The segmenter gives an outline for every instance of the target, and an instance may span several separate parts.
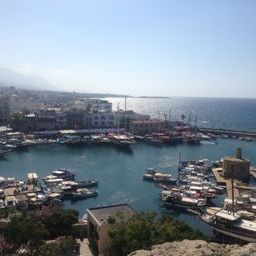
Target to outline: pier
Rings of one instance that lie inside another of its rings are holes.
[[[223,185],[226,186],[227,190],[227,195],[229,199],[232,199],[232,184],[231,179],[228,179],[224,177],[222,172],[222,168],[214,168],[212,171],[214,176],[216,180],[219,185]],[[239,182],[236,180],[234,180],[234,197],[235,197],[239,196],[239,192],[237,184]]]
[[[245,137],[256,138],[256,132],[243,131],[239,131],[226,129],[222,129],[204,128],[199,128],[198,131],[202,133],[210,133],[214,135],[226,135],[230,137],[234,137],[232,136],[239,137]]]

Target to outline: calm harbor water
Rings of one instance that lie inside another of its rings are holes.
[[[256,99],[239,99],[217,98],[191,98],[173,97],[171,98],[154,98],[156,99],[148,98],[127,98],[127,109],[131,109],[141,113],[149,114],[154,117],[164,118],[164,114],[170,115],[168,114],[171,109],[171,120],[175,120],[180,119],[181,114],[185,114],[188,122],[189,116],[191,116],[191,120],[194,124],[195,116],[197,116],[197,124],[199,127],[218,128],[233,129],[247,131],[256,131]],[[113,103],[113,107],[116,109],[119,103],[120,108],[124,109],[124,98],[106,98]]]
[[[177,174],[178,158],[178,152],[181,152],[182,160],[197,159],[207,158],[211,160],[218,160],[224,156],[235,154],[234,151],[237,146],[242,146],[245,157],[250,159],[255,166],[256,162],[255,148],[256,143],[229,139],[218,139],[217,144],[209,142],[198,145],[156,146],[140,143],[133,145],[131,151],[124,151],[112,146],[83,146],[69,147],[65,145],[55,145],[35,146],[23,151],[16,151],[6,154],[4,159],[0,160],[0,176],[9,177],[14,176],[25,180],[27,172],[36,171],[41,178],[49,174],[51,170],[58,168],[67,168],[72,170],[76,175],[78,179],[94,178],[99,180],[98,197],[81,201],[75,203],[65,202],[65,205],[79,210],[81,216],[85,213],[86,208],[111,204],[127,202],[131,204],[136,210],[149,210],[161,213],[166,212],[186,221],[192,227],[199,228],[207,234],[209,234],[210,230],[205,224],[199,221],[193,216],[178,212],[173,212],[162,207],[159,198],[159,188],[155,187],[153,183],[142,181],[142,175],[146,167],[156,167],[162,170],[170,172],[175,176]]]

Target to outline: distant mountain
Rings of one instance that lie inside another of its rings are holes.
[[[35,75],[24,75],[7,68],[0,68],[0,86],[15,86],[15,87],[20,89],[37,90],[55,90],[58,89],[54,87],[51,83],[39,76]]]

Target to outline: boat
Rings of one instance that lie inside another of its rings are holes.
[[[157,171],[153,168],[147,168],[146,171],[147,172],[143,174],[143,178],[144,180],[153,181],[154,180],[154,176],[156,172]]]
[[[159,139],[152,136],[145,136],[144,139],[144,141],[153,145],[160,146],[163,144],[162,140]]]
[[[58,179],[67,180],[65,181],[70,180],[74,180],[75,176],[75,174],[65,169],[59,169],[52,171],[52,174],[45,177],[43,179],[45,182],[50,180],[53,179]]]
[[[236,213],[234,212],[221,209],[221,210],[214,214],[212,214],[206,213],[201,216],[201,220],[208,224],[216,231],[222,234],[232,238],[240,240],[246,242],[255,243],[256,241],[256,222],[253,220],[248,220],[243,217],[243,214]]]
[[[162,183],[166,184],[175,185],[177,181],[177,179],[173,178],[172,179],[172,175],[167,173],[156,172],[153,176],[153,181],[156,183]]]
[[[44,181],[46,185],[46,186],[51,187],[55,187],[63,182],[65,180],[58,178],[54,178],[50,179],[45,179]]]
[[[55,176],[60,179],[67,180],[74,180],[75,176],[75,174],[71,172],[66,169],[58,169],[53,171],[52,170],[52,175]]]
[[[91,179],[93,180],[85,180],[77,181],[77,184],[78,188],[86,188],[93,187],[98,185],[98,180],[97,180]]]
[[[126,135],[127,134],[121,134],[123,135],[117,134],[109,134],[109,139],[113,145],[119,146],[128,147],[133,144],[135,143],[134,137]]]
[[[171,191],[162,191],[160,195],[161,199],[161,200],[164,204],[164,205],[173,207],[177,208],[188,209],[198,209],[202,208],[206,206],[206,199],[204,198],[195,198],[187,196],[185,196],[181,193],[174,193]]]
[[[92,197],[96,197],[98,194],[96,190],[92,190],[85,188],[81,188],[77,189],[74,193],[73,191],[72,194],[73,199],[84,199]]]
[[[147,168],[145,173],[143,175],[143,179],[145,180],[152,181],[156,183],[159,183],[172,185],[176,185],[177,181],[178,180],[174,178],[173,179],[171,174],[165,173],[158,171],[155,169],[151,168]]]
[[[231,204],[230,210],[225,209],[221,208],[218,212],[212,213],[208,210],[201,216],[201,220],[210,225],[213,229],[219,233],[227,236],[231,238],[239,240],[245,242],[256,243],[256,224],[255,217],[254,213],[244,210],[244,203],[241,201],[242,204],[238,204],[238,200],[236,200],[236,205],[243,206],[242,210],[235,211],[234,185],[234,180],[232,175],[231,183],[232,193],[232,200],[228,199]],[[227,200],[226,201],[227,204]]]

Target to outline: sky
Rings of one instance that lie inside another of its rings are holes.
[[[256,0],[250,0],[35,0],[0,0],[0,67],[11,69],[26,75],[38,75],[52,83],[57,89],[68,91],[125,94],[137,96],[141,95],[156,96],[196,96],[219,97],[256,97]]]

